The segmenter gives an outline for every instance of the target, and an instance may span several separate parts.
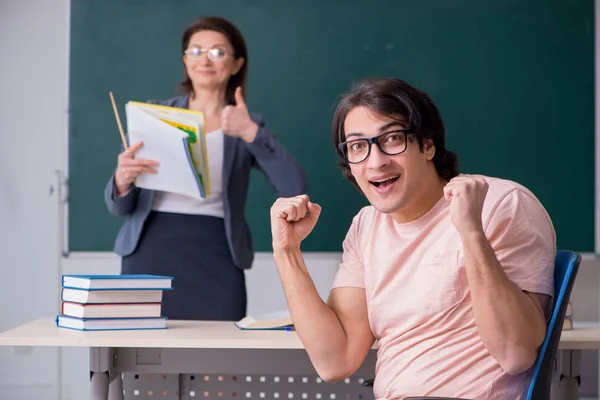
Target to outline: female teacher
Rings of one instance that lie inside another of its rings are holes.
[[[160,173],[160,167],[155,161],[134,158],[135,153],[143,144],[133,144],[119,155],[117,169],[106,186],[105,201],[112,215],[127,217],[116,239],[115,252],[122,257],[122,274],[153,274],[174,276],[174,290],[164,292],[162,314],[171,319],[220,320],[239,320],[245,316],[247,301],[244,270],[250,268],[254,257],[251,234],[245,218],[245,209],[251,169],[255,167],[264,174],[279,197],[291,197],[306,192],[306,179],[304,171],[267,128],[261,115],[249,113],[243,98],[248,66],[248,55],[244,39],[236,27],[221,17],[198,18],[182,35],[182,47],[185,78],[180,85],[185,95],[152,103],[204,112],[205,117],[207,150],[212,194],[202,200],[171,193],[136,188],[133,183],[139,173]],[[265,224],[270,216],[265,215]]]

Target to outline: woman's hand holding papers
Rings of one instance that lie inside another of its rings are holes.
[[[120,196],[128,192],[138,175],[145,172],[150,173],[157,173],[155,167],[159,166],[156,161],[143,159],[138,159],[134,158],[135,153],[141,148],[142,144],[143,143],[139,142],[129,147],[118,156],[118,166],[114,178],[116,194]]]

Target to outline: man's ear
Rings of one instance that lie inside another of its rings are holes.
[[[430,139],[425,139],[423,144],[424,148],[424,152],[426,157],[428,161],[432,160],[435,154],[435,145],[434,145],[432,140]]]

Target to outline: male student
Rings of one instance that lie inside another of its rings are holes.
[[[277,200],[271,210],[274,256],[297,332],[320,376],[327,381],[341,380],[356,372],[376,339],[378,352],[374,392],[377,399],[401,399],[406,396],[444,396],[474,399],[523,399],[532,376],[532,367],[545,334],[547,309],[553,292],[553,265],[556,249],[553,225],[544,208],[529,190],[515,182],[478,175],[459,175],[456,155],[446,149],[444,128],[438,109],[427,95],[398,79],[375,78],[364,81],[341,100],[334,117],[333,138],[347,178],[361,190],[371,204],[356,215],[343,244],[343,258],[326,305],[321,299],[307,271],[299,246],[317,223],[322,208],[305,195]]]

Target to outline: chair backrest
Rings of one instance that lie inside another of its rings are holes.
[[[560,250],[556,253],[554,272],[554,292],[551,317],[548,324],[546,335],[540,350],[535,366],[534,374],[528,391],[527,400],[550,400],[550,395],[554,359],[556,355],[561,334],[566,311],[569,299],[581,260],[581,255],[575,252],[566,250]]]

